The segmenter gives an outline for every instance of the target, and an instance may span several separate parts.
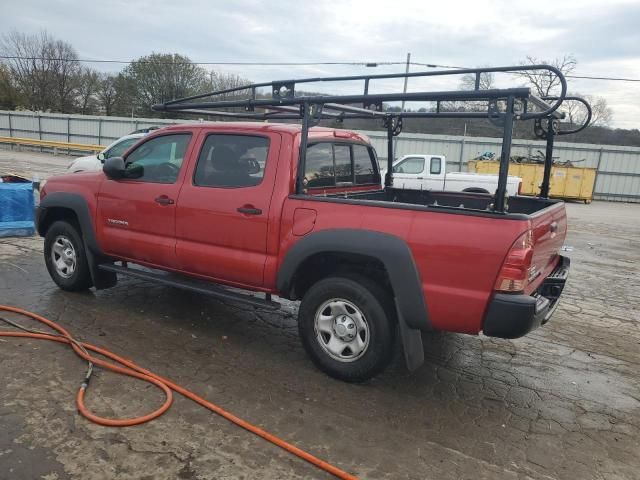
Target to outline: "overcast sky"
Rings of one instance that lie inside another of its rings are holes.
[[[318,61],[404,61],[408,51],[416,62],[461,66],[492,66],[516,64],[529,55],[548,60],[572,53],[579,62],[575,74],[640,78],[640,2],[636,0],[536,0],[527,2],[503,0],[485,1],[350,1],[346,0],[316,1],[245,0],[218,2],[211,0],[129,0],[125,1],[1,0],[0,33],[15,30],[33,34],[43,29],[73,45],[81,58],[130,60],[152,52],[179,53],[201,62],[219,61],[296,62]],[[577,80],[570,79],[570,91],[604,96],[614,111],[613,127],[640,128],[640,83]],[[260,81],[313,75],[383,73],[402,70],[403,66],[370,68],[357,66],[273,67],[223,66],[215,68]],[[100,70],[119,70],[123,65],[94,64]],[[409,90],[426,86],[410,82]],[[388,84],[378,88],[385,89],[402,87]]]

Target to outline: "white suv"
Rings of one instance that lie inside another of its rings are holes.
[[[122,155],[141,138],[147,135],[152,129],[147,129],[143,131],[137,131],[131,134],[124,136],[107,146],[104,150],[97,154],[81,157],[76,159],[68,166],[68,173],[76,173],[86,171],[94,171],[101,170],[105,159]]]

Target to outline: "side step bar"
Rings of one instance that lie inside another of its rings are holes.
[[[238,293],[227,289],[219,285],[196,279],[172,273],[159,271],[150,271],[110,264],[101,264],[97,267],[102,270],[129,276],[151,282],[182,289],[196,292],[221,299],[248,304],[253,306],[272,310],[276,310],[280,308],[280,303],[267,299],[258,298],[248,294]]]

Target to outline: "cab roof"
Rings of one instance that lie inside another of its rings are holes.
[[[220,131],[261,132],[271,132],[284,133],[298,137],[302,129],[301,125],[284,123],[248,122],[202,122],[200,123],[191,123],[172,125],[162,129],[163,132],[170,131],[181,130],[179,131],[202,129],[213,132]],[[370,144],[370,140],[368,136],[354,131],[317,126],[309,129],[309,139],[317,140],[322,139],[328,140],[357,141]]]

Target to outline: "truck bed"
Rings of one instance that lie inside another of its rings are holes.
[[[470,193],[408,190],[400,189],[389,189],[385,190],[351,193],[346,196],[344,194],[329,196],[335,198],[343,198],[357,200],[368,200],[376,203],[381,202],[385,203],[404,204],[408,209],[412,206],[431,207],[435,209],[443,208],[451,212],[451,207],[460,212],[480,212],[493,214],[489,208],[492,202],[492,195],[480,193]],[[535,197],[511,196],[508,200],[508,214],[513,215],[517,214],[526,215],[531,215],[558,202],[558,200],[539,198]],[[504,214],[495,214],[501,216]]]
[[[345,192],[335,195],[290,195],[296,207],[313,212],[315,232],[340,228],[371,230],[402,237],[410,248],[420,278],[432,329],[475,334],[482,330],[485,311],[495,292],[497,277],[510,250],[519,238],[525,246],[531,243],[532,255],[529,271],[530,275],[520,296],[528,302],[537,294],[539,289],[560,261],[559,251],[566,235],[566,214],[563,203],[553,200],[514,196],[509,198],[507,212],[496,212],[490,207],[494,199],[490,194],[380,189],[363,192]]]

